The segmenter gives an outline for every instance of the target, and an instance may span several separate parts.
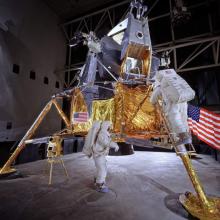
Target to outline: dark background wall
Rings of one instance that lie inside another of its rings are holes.
[[[0,3],[0,165],[4,163],[14,149],[11,147],[21,138],[30,127],[42,109],[50,99],[51,95],[63,89],[64,78],[62,74],[55,74],[56,71],[64,68],[66,51],[65,38],[63,33],[59,26],[60,22],[60,18],[41,0],[1,0]],[[39,129],[36,136],[41,136],[46,135],[61,129],[61,122],[53,108]],[[43,158],[44,149],[40,146],[33,145],[28,147],[18,158],[19,162],[29,161]]]
[[[48,101],[53,93],[62,90],[64,76],[53,73],[64,68],[66,51],[64,36],[59,26],[60,21],[56,14],[48,8],[46,4],[39,0],[6,0],[0,2],[0,141],[14,141],[23,136],[25,131],[30,127],[34,120]],[[46,121],[37,133],[41,136],[61,128],[61,123],[54,111],[48,116]]]

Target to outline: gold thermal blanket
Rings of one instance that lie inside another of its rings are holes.
[[[115,132],[120,132],[128,134],[137,134],[137,133],[141,134],[154,133],[159,131],[160,127],[160,123],[158,115],[154,107],[149,100],[152,90],[150,86],[142,85],[144,86],[132,86],[124,85],[119,83],[116,85],[115,104],[115,111],[116,118],[115,116],[114,126]]]
[[[70,115],[72,127],[73,132],[76,134],[83,134],[87,133],[91,126],[92,122],[92,121],[90,118],[88,122],[82,123],[74,123],[73,118],[73,114],[76,112],[88,112],[86,103],[85,102],[84,97],[79,88],[77,88],[76,90],[75,88],[74,94],[72,98],[71,109]]]
[[[113,124],[115,120],[115,102],[113,97],[112,99],[104,100],[97,100],[93,101],[92,110],[92,121],[98,120],[105,121],[111,121]]]
[[[106,100],[97,100],[93,101],[92,110],[92,115],[89,121],[90,122],[74,124],[73,127],[74,133],[82,133],[87,132],[91,125],[92,121],[99,120],[103,121],[108,120],[113,123],[113,130],[115,133],[119,133],[131,136],[140,136],[151,137],[160,133],[161,121],[159,116],[156,110],[149,100],[152,91],[151,86],[144,85],[134,86],[130,86],[117,83],[115,89],[115,94],[114,98]],[[75,112],[83,112],[87,111],[86,103],[82,94],[79,89],[76,90],[73,98],[71,112],[71,116]]]

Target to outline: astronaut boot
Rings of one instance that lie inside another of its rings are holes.
[[[183,132],[178,134],[179,139],[176,144],[178,145],[185,144],[191,144],[192,143],[192,139],[190,134],[187,132]]]
[[[103,193],[108,193],[109,192],[109,188],[104,184],[106,183],[96,183],[96,191]]]

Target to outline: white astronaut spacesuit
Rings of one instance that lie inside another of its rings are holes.
[[[105,184],[105,180],[107,175],[107,165],[106,156],[108,155],[109,151],[110,148],[114,148],[117,152],[119,148],[117,144],[118,143],[113,142],[111,139],[109,131],[108,131],[111,126],[111,122],[109,121],[99,122],[101,121],[95,121],[87,136],[86,135],[85,143],[83,148],[83,152],[89,157],[93,156],[96,168],[95,185],[97,186],[97,190],[101,192],[108,192],[108,188]]]
[[[153,92],[151,96],[150,101],[152,104],[156,104],[160,96],[162,99],[162,109],[169,123],[169,127],[172,133],[176,134],[176,136],[178,140],[176,140],[176,145],[186,144],[191,143],[191,137],[189,133],[189,129],[187,121],[187,101],[183,101],[179,102],[173,100],[177,100],[177,98],[171,96],[175,96],[175,92],[171,87],[171,92],[166,90],[168,89],[166,88],[170,89],[170,84],[166,78],[168,75],[164,74],[164,71],[158,71],[156,75],[156,84]],[[180,80],[180,81],[179,85],[183,87],[185,94],[185,96],[188,95],[188,97],[180,97],[180,99],[184,100],[184,98],[189,99],[188,100],[192,99],[193,96],[194,98],[194,92],[188,85],[188,84],[184,87],[181,83],[186,83],[181,77],[176,74],[176,77],[173,69],[172,72],[174,76],[175,81],[173,82],[176,83],[176,81]]]

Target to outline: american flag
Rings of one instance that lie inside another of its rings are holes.
[[[88,122],[89,116],[88,117],[88,112],[74,112],[73,115],[73,123],[81,123]]]
[[[215,114],[215,113],[202,108],[197,107],[190,105],[188,105],[188,123],[191,131],[201,140],[210,146],[216,149],[220,150],[220,114]]]

